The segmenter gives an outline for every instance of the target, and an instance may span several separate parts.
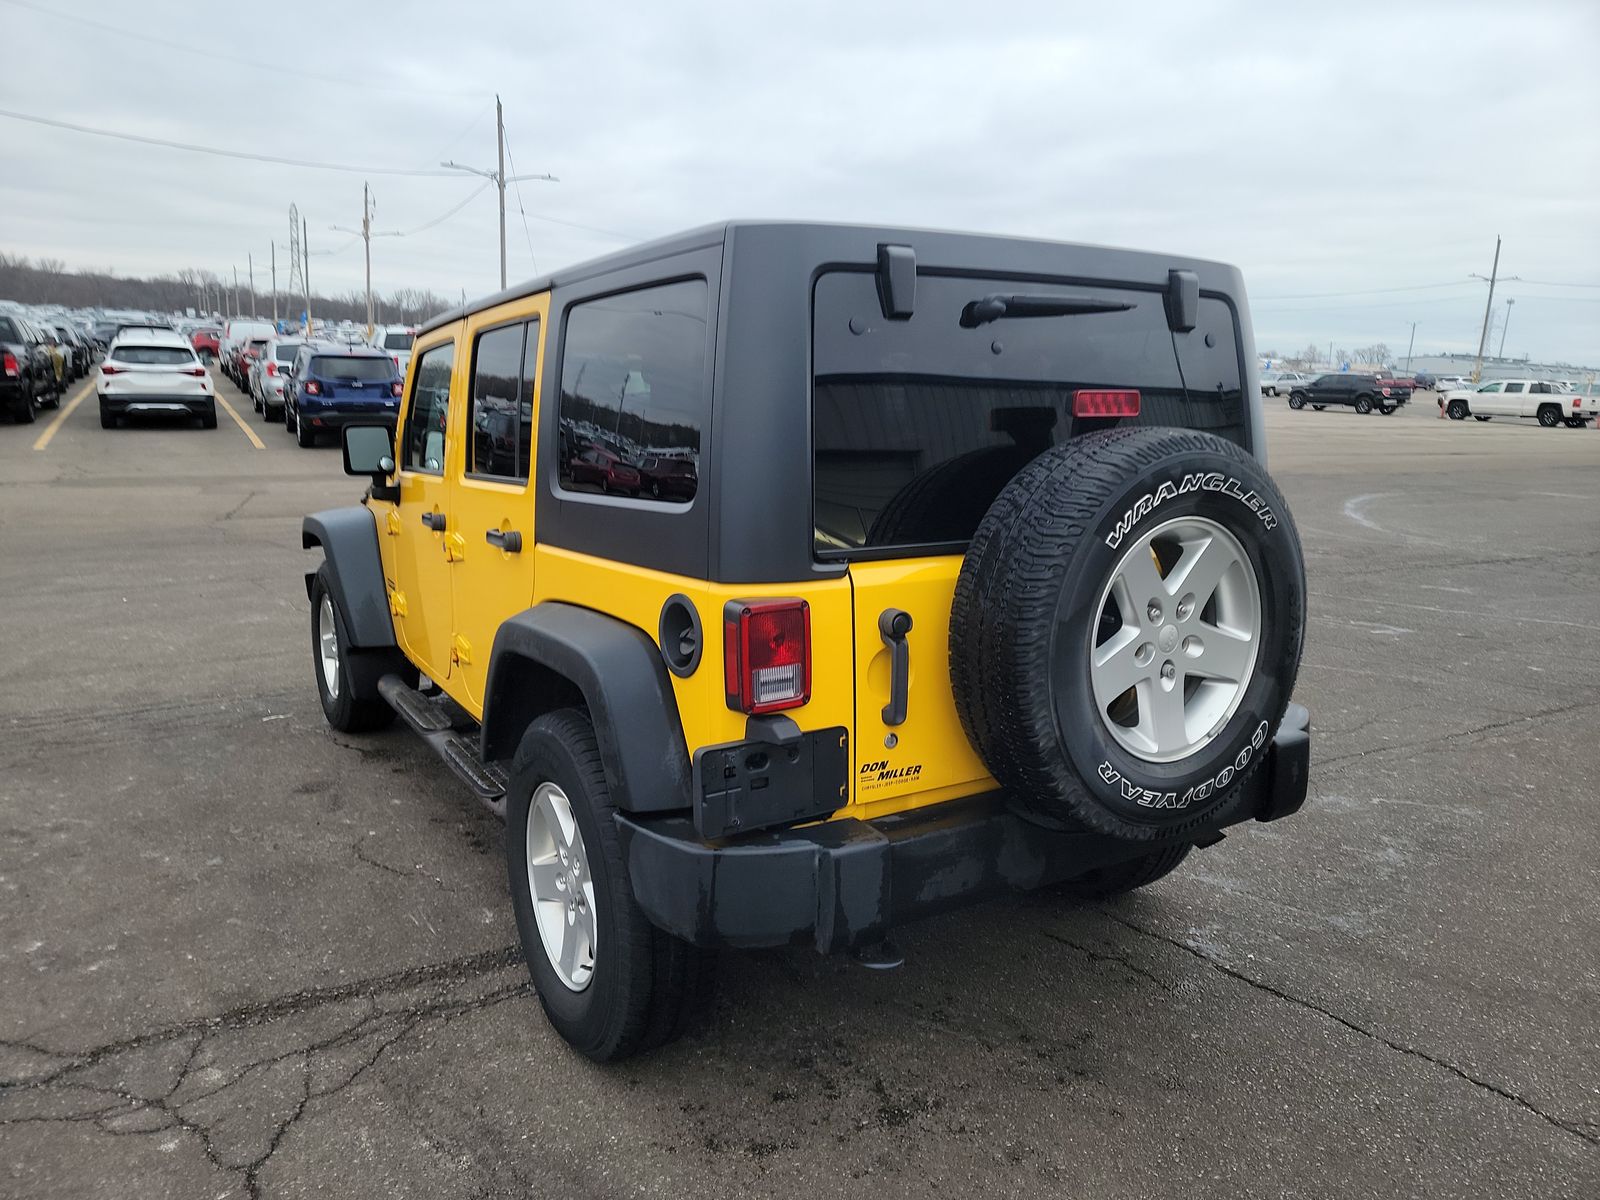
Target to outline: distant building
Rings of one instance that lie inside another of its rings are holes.
[[[1482,379],[1531,378],[1588,382],[1600,378],[1600,368],[1569,363],[1546,363],[1520,359],[1486,357],[1482,365]],[[1476,359],[1474,353],[1436,355],[1412,355],[1410,372],[1436,375],[1450,375],[1471,376]]]

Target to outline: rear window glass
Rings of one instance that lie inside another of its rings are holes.
[[[383,349],[392,351],[397,350],[407,350],[411,348],[415,335],[403,333],[389,333],[384,336],[382,344]]]
[[[7,318],[0,317],[0,338],[8,341],[17,342],[22,340],[21,333],[13,322]]]
[[[124,346],[117,349],[113,356],[117,361],[128,364],[173,366],[190,365],[195,361],[193,352],[184,348],[161,346]]]
[[[317,356],[312,359],[310,373],[314,376],[325,380],[355,382],[378,382],[391,380],[396,376],[393,361],[387,358],[371,356]]]
[[[301,345],[294,343],[280,343],[275,347],[274,354],[275,359],[280,362],[292,362]]]
[[[1202,428],[1244,444],[1246,417],[1233,312],[1224,301],[1202,297],[1196,330],[1175,336],[1168,330],[1161,292],[918,273],[913,317],[905,321],[884,319],[873,273],[837,272],[823,275],[815,284],[813,409],[815,550],[821,557],[965,543],[1000,490],[1028,461],[1052,445],[1105,424],[1072,417],[1073,392],[1081,388],[1138,388],[1142,413],[1122,423]],[[960,320],[968,304],[985,296],[1018,294],[1084,297],[1133,305],[1124,311],[1000,320],[964,329]]]

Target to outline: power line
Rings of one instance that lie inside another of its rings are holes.
[[[505,136],[507,158],[510,164],[516,192],[519,211],[521,215],[530,256],[530,265],[534,274],[538,273],[537,262],[531,238],[531,234],[520,188],[520,178],[517,174],[508,132]]]
[[[333,85],[358,88],[365,92],[378,91],[382,92],[452,96],[484,96],[484,92],[452,91],[421,88],[408,84],[385,85],[368,83],[364,80],[347,80],[335,75],[298,70],[275,63],[270,64],[211,48],[205,48],[155,37],[148,33],[114,25],[72,13],[59,11],[23,0],[0,0],[0,2],[44,16],[67,21],[125,38],[137,40],[166,49],[198,56],[211,61],[225,61],[268,72],[275,76],[289,76],[314,80],[321,86]]]
[[[305,168],[360,174],[415,177],[451,177],[450,171],[385,167],[372,167],[319,162],[230,150],[98,128],[11,110],[0,109],[0,116],[43,126],[109,138],[215,156]]]
[[[1261,296],[1256,299],[1275,300],[1317,299],[1430,290],[1465,286],[1469,280],[1456,281],[1398,287],[1365,289],[1353,291]]]
[[[459,203],[440,216],[422,224],[413,229],[402,231],[397,236],[408,237],[435,227],[461,211],[474,199],[492,186],[492,181],[486,180],[477,188],[470,193]]]

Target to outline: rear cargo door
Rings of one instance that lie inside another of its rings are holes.
[[[1115,420],[1075,418],[1072,406],[1077,389],[1136,388],[1141,392],[1141,415],[1125,422],[1203,428],[1244,445],[1247,422],[1232,309],[1203,297],[1196,331],[1175,336],[1168,327],[1161,290],[971,277],[919,269],[912,316],[888,319],[873,271],[829,271],[818,278],[813,295],[813,463],[815,554],[822,561],[848,561],[852,588],[856,693],[853,802],[873,815],[968,795],[994,786],[959,722],[949,672],[950,610],[967,542],[996,496],[1024,465],[1051,446]],[[1060,314],[981,320],[986,299],[1020,294],[1035,300],[1083,300]]]

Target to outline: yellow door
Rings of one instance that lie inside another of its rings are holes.
[[[452,413],[462,392],[456,377],[458,354],[454,329],[425,348],[419,347],[397,445],[399,501],[386,519],[386,530],[393,530],[394,574],[389,600],[407,656],[431,678],[443,683],[450,675],[453,610],[450,571],[462,544],[450,511],[448,463],[459,450],[452,443]]]
[[[466,410],[451,511],[452,526],[464,541],[452,571],[455,629],[451,650],[467,708],[481,718],[487,670],[495,633],[503,620],[531,605],[534,579],[534,498],[530,480],[539,405],[539,371],[548,295],[479,314],[472,319],[463,342]]]
[[[961,561],[958,555],[852,563],[850,570],[854,606],[856,675],[855,786],[853,800],[869,816],[972,794],[994,785],[988,772],[969,742],[956,713],[949,672],[948,640],[951,605]],[[894,633],[894,614],[904,614],[911,627],[904,634],[904,710],[895,712],[896,638],[885,634],[885,625]]]

